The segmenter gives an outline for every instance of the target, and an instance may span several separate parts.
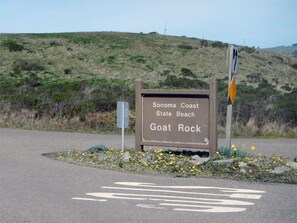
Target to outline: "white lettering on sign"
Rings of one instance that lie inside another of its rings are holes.
[[[198,103],[194,104],[181,103],[180,106],[181,108],[194,109],[198,109],[199,108],[199,104]]]
[[[201,129],[200,129],[201,127],[197,125],[193,126],[189,126],[182,124],[178,124],[178,132],[186,132],[199,133],[197,132],[201,133]]]
[[[172,117],[172,112],[167,111],[163,112],[165,111],[158,111],[160,110],[156,111],[156,116],[159,117]]]
[[[195,117],[195,113],[194,112],[190,112],[186,113],[188,112],[183,112],[177,111],[176,113],[176,117],[189,117],[190,118]]]
[[[176,104],[172,103],[161,103],[153,102],[153,107],[156,108],[176,108],[177,107]]]
[[[171,126],[170,124],[166,125],[158,125],[155,123],[151,123],[150,125],[150,129],[151,131],[155,131],[162,132],[160,131],[165,132],[170,132],[171,130]]]

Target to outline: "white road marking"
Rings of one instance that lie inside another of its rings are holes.
[[[138,204],[135,206],[143,208],[156,209],[167,209],[164,207],[159,207],[154,205],[144,204]]]
[[[185,191],[167,190],[158,189],[154,189],[136,188],[116,187],[103,187],[101,188],[108,189],[122,190],[139,191],[144,191],[155,192],[172,193],[185,194],[198,195],[217,196],[221,196],[233,198],[238,198],[255,199],[260,199],[261,197],[261,195],[248,194],[226,194],[208,193],[191,192]]]
[[[265,193],[265,191],[253,190],[242,189],[234,188],[213,187],[203,186],[158,186],[155,184],[151,183],[133,182],[115,182],[115,184],[126,186],[130,186],[147,187],[159,188],[178,189],[213,189],[218,190],[222,192],[231,193],[237,192],[238,193]]]
[[[213,213],[217,213],[236,212],[241,212],[246,210],[246,208],[227,207],[221,206],[214,206],[196,205],[190,205],[171,203],[161,203],[158,205],[163,206],[170,206],[179,207],[196,208],[194,209],[176,208],[172,209],[175,210],[182,211],[180,210],[187,211],[204,212]]]
[[[137,207],[151,209],[168,210],[164,207],[170,207],[170,210],[186,212],[224,213],[246,211],[248,206],[254,205],[255,204],[249,201],[237,200],[235,199],[250,199],[255,200],[260,199],[265,191],[245,189],[217,187],[197,186],[161,186],[149,183],[133,182],[115,182],[116,185],[121,185],[115,187],[107,186],[103,186],[100,188],[111,191],[115,190],[130,191],[127,193],[104,192],[88,193],[85,195],[103,199],[86,198],[74,197],[73,200],[96,201],[100,201],[105,202],[112,199],[137,201],[147,201],[151,204],[136,204]],[[145,192],[145,194],[139,193],[140,194],[129,193],[133,191]],[[225,197],[224,199],[220,199],[220,197]],[[156,191],[159,194],[155,194]]]
[[[71,199],[76,200],[92,201],[104,202],[108,201],[104,199],[99,199],[85,198],[83,198],[75,197]]]
[[[172,196],[157,195],[139,194],[135,194],[115,193],[87,193],[86,195],[98,197],[103,198],[124,199],[129,200],[141,200],[162,201],[171,202],[192,203],[197,203],[223,205],[254,205],[254,203],[244,201],[234,200],[221,199],[201,198],[190,197]],[[175,199],[175,200],[170,200],[170,198]],[[184,199],[182,200],[176,200],[177,199]]]

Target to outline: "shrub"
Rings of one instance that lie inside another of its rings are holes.
[[[216,41],[212,43],[212,47],[220,48],[224,48],[228,47],[228,44],[227,43],[223,43],[219,41]]]
[[[60,39],[54,39],[50,41],[49,45],[52,47],[58,46],[62,46],[62,40]]]
[[[131,55],[130,60],[137,63],[142,63],[143,65],[146,61],[145,57],[141,55],[135,55],[137,56],[132,56]]]
[[[37,62],[32,61],[25,59],[18,59],[14,61],[12,66],[15,73],[18,73],[22,71],[41,71],[45,70],[45,67]]]
[[[286,91],[291,91],[292,89],[287,82],[285,85],[281,86],[281,90],[282,89]]]
[[[107,59],[107,63],[109,64],[113,64],[115,62],[116,58],[116,57],[112,55],[113,56],[109,56]]]
[[[191,50],[194,48],[192,46],[184,44],[180,44],[179,46],[178,44],[178,48],[186,50]]]
[[[295,63],[291,65],[292,68],[297,69],[297,63]],[[297,53],[297,51],[295,52]],[[296,54],[296,55],[297,55],[297,54]]]
[[[260,83],[262,80],[262,78],[260,73],[255,73],[257,74],[250,74],[246,76],[248,82],[251,83],[255,83],[253,84]]]
[[[196,76],[190,69],[186,68],[182,68],[181,71],[181,75],[185,77],[191,77],[196,78]]]
[[[207,47],[208,45],[208,41],[206,40],[201,40],[200,42],[201,46]]]
[[[16,52],[21,51],[25,48],[23,46],[19,44],[15,41],[11,39],[6,40],[2,41],[1,45],[4,47],[5,47],[11,52]]]
[[[71,68],[65,68],[64,70],[64,74],[71,74],[72,72]]]

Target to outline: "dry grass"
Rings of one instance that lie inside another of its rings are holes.
[[[21,128],[35,130],[69,131],[74,132],[72,131],[91,133],[107,133],[118,134],[119,132],[116,126],[116,111],[110,112],[87,113],[85,116],[75,116],[70,118],[62,117],[52,117],[44,115],[40,118],[36,117],[36,113],[25,109],[24,108],[21,112],[14,112],[8,111],[0,113],[0,127]],[[276,137],[297,138],[297,127],[292,127],[287,124],[274,122],[272,123],[266,123],[263,127],[258,127],[254,121],[251,120],[245,125],[237,123],[233,123],[232,131],[233,137],[244,137],[248,138],[255,137]],[[126,132],[129,134],[134,134],[135,120],[135,111],[130,111],[129,118],[129,127]],[[225,126],[218,125],[218,133],[219,137],[225,137]]]

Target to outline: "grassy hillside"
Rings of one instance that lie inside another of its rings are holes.
[[[215,78],[223,78],[227,76],[226,59],[227,44],[191,38],[177,37],[150,34],[110,33],[102,33],[81,33],[47,34],[0,35],[1,46],[0,51],[1,57],[0,74],[7,76],[14,74],[18,67],[18,61],[23,60],[40,65],[44,68],[38,72],[38,77],[49,79],[87,79],[95,76],[112,78],[129,79],[141,78],[145,81],[156,82],[164,79],[166,74],[179,75],[184,67],[205,81]],[[297,57],[264,51],[258,49],[243,47],[239,47],[239,57],[238,80],[253,84],[252,80],[254,76],[267,79],[271,83],[280,87],[287,84],[292,87],[297,87]],[[22,47],[21,51],[8,52],[8,41],[14,42]],[[27,71],[20,67],[23,76]]]
[[[115,115],[114,111],[117,100],[121,99],[129,101],[133,110],[134,102],[134,80],[140,78],[152,87],[173,88],[205,88],[210,80],[216,78],[220,80],[219,88],[220,92],[219,123],[224,126],[227,76],[226,55],[228,45],[221,42],[216,42],[192,38],[167,36],[155,34],[141,34],[100,32],[94,33],[25,34],[0,34],[0,126],[11,126],[33,128],[49,127],[65,129],[87,129],[111,131],[115,129]],[[239,126],[256,125],[256,129],[249,130],[261,135],[259,128],[265,127],[265,123],[274,123],[278,122],[295,127],[297,120],[295,98],[297,91],[297,57],[258,49],[239,46],[238,90],[234,119]],[[133,131],[134,114],[132,110],[131,116],[132,124],[131,131]]]
[[[297,44],[293,44],[292,46],[282,46],[270,48],[264,49],[266,50],[274,52],[282,53],[291,54],[296,56],[297,54]]]

